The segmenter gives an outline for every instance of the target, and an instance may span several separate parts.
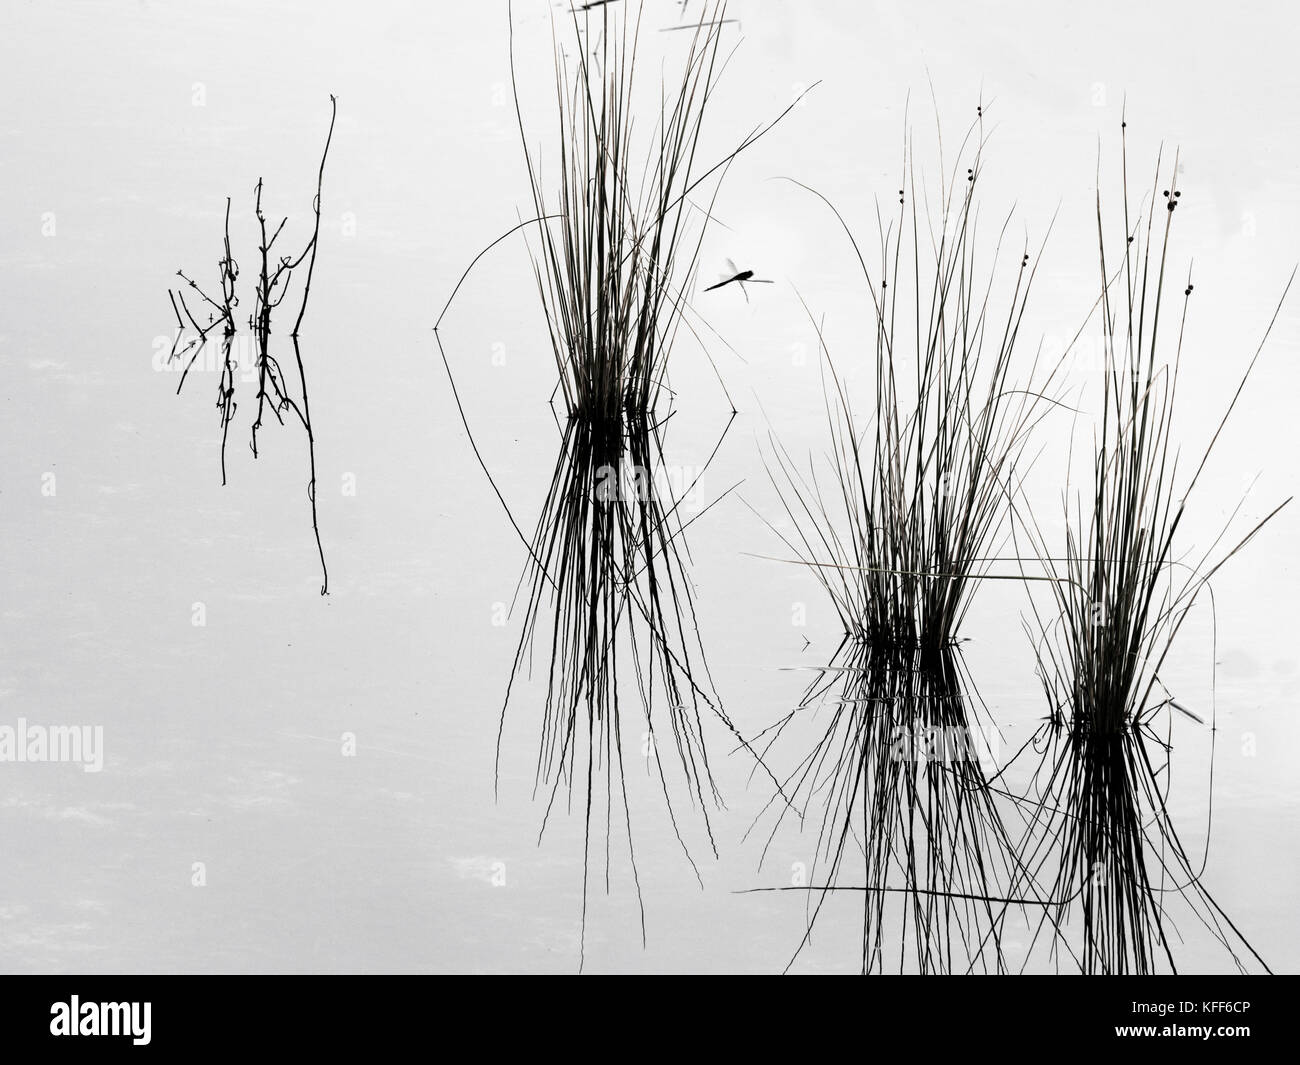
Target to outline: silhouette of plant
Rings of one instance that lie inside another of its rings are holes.
[[[274,249],[288,220],[286,215],[269,234],[262,202],[263,183],[260,177],[255,185],[254,212],[259,231],[258,265],[253,308],[247,321],[253,338],[256,413],[250,430],[250,447],[255,459],[259,454],[259,436],[267,410],[282,426],[288,413],[306,433],[309,468],[308,488],[312,526],[322,571],[321,595],[328,594],[328,573],[319,528],[316,493],[315,432],[311,417],[306,374],[299,340],[302,323],[308,303],[319,241],[323,179],[337,113],[337,98],[331,95],[331,119],[319,167],[317,191],[313,202],[314,224],[311,238],[297,255],[274,255]],[[217,404],[221,428],[220,460],[223,486],[227,483],[226,453],[229,428],[237,410],[235,387],[237,360],[232,356],[236,333],[235,310],[240,304],[235,290],[240,271],[231,249],[230,228],[231,199],[227,197],[222,258],[218,262],[219,298],[212,298],[193,278],[178,270],[184,286],[168,291],[178,328],[168,361],[185,360],[176,394],[181,391],[196,360],[206,350],[209,334],[221,327],[220,363]],[[272,316],[288,294],[294,272],[306,264],[297,316],[289,336],[293,350],[296,379],[287,376],[272,350]],[[186,299],[185,290],[208,308],[208,323],[202,323]],[[185,336],[187,322],[194,335]]]

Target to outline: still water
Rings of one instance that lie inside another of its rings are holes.
[[[0,30],[0,342],[4,411],[0,424],[0,720],[103,727],[103,770],[61,764],[0,764],[0,966],[9,971],[574,971],[579,961],[583,816],[561,810],[537,844],[544,803],[531,795],[544,664],[514,696],[502,738],[499,796],[492,788],[497,722],[520,627],[508,610],[526,557],[469,447],[433,340],[432,324],[469,259],[530,210],[509,85],[506,5],[163,4],[139,3],[7,5]],[[870,238],[875,198],[895,195],[905,122],[937,169],[936,112],[949,142],[984,100],[993,121],[983,186],[991,218],[1015,207],[1014,230],[1037,244],[1056,213],[1027,327],[1050,347],[1073,334],[1095,295],[1095,173],[1115,174],[1119,117],[1127,99],[1130,161],[1147,179],[1162,141],[1183,161],[1175,262],[1194,262],[1197,298],[1185,345],[1178,436],[1199,455],[1259,338],[1300,248],[1295,34],[1281,7],[1238,16],[1226,35],[1211,4],[1181,4],[1177,22],[1111,2],[1066,15],[1029,2],[915,13],[907,5],[828,3],[791,12],[736,2],[738,48],[707,122],[714,158],[820,78],[803,104],[729,170],[701,256],[703,282],[736,263],[778,283],[698,296],[725,391],[697,346],[684,344],[670,365],[678,406],[666,447],[667,474],[689,482],[738,408],[693,505],[738,487],[688,530],[700,631],[716,688],[738,729],[752,736],[789,710],[840,642],[836,615],[806,571],[759,557],[783,552],[755,513],[779,514],[759,453],[770,428],[799,456],[826,446],[812,307],[854,389],[870,383],[853,365],[868,319],[849,250],[826,208],[780,176],[816,185]],[[1177,719],[1170,810],[1190,853],[1204,848],[1209,795],[1214,812],[1205,884],[1277,972],[1300,968],[1293,890],[1300,868],[1294,825],[1300,798],[1294,557],[1300,514],[1293,503],[1214,581],[1217,645],[1207,601],[1190,618],[1164,681],[1219,727],[1211,794],[1208,729]],[[767,850],[748,830],[770,793],[720,727],[709,738],[726,810],[713,814],[718,860],[688,816],[683,831],[701,870],[698,883],[628,735],[629,798],[646,919],[645,946],[629,868],[615,841],[608,896],[597,876],[584,937],[588,971],[774,971],[786,966],[806,927],[801,896],[742,890],[789,884],[812,860],[815,832],[782,831]],[[298,246],[305,240],[331,92],[340,108],[324,193],[321,248],[302,342],[317,433],[318,501],[332,594],[319,597],[300,434],[270,426],[254,463],[243,411],[232,428],[229,485],[221,487],[210,372],[174,396],[176,376],[156,369],[177,267],[215,280],[225,197],[232,196],[232,237],[251,249],[255,180]],[[555,372],[525,248],[515,240],[493,251],[462,290],[443,330],[476,439],[525,531],[535,522],[560,442],[548,404]],[[1296,489],[1300,312],[1291,300],[1198,489],[1184,545],[1205,548],[1243,494],[1242,533]],[[963,631],[965,664],[1011,752],[1046,713],[1023,628],[1024,589],[1002,582],[981,588]],[[516,3],[516,49],[531,138],[547,152],[551,8]],[[859,963],[860,905],[830,902],[795,971],[853,971]],[[1057,506],[1071,423],[1052,422],[1028,490],[1046,514]],[[1175,956],[1189,972],[1225,969],[1223,948],[1180,923]],[[646,31],[647,78],[679,35]],[[648,4],[647,25],[674,25],[678,4]],[[1215,55],[1215,76],[1185,77],[1190,56]],[[1018,966],[1027,937],[1010,928],[1003,944]]]

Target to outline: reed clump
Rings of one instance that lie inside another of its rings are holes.
[[[1010,214],[1001,219],[992,242],[981,236],[977,191],[983,174],[985,110],[981,105],[956,155],[942,183],[927,195],[908,141],[896,210],[878,206],[878,247],[870,259],[838,210],[823,195],[797,181],[829,206],[849,240],[870,301],[864,374],[874,387],[874,405],[863,418],[851,394],[855,383],[832,361],[824,327],[808,313],[818,338],[829,445],[826,461],[797,461],[773,431],[765,459],[785,520],[766,523],[820,583],[838,614],[845,636],[840,652],[792,712],[764,735],[761,758],[811,708],[823,707],[813,741],[771,799],[777,827],[792,815],[818,822],[819,873],[802,950],[827,899],[838,892],[862,892],[862,971],[1001,972],[1006,966],[1001,935],[1011,913],[1043,903],[1020,865],[979,748],[992,757],[997,733],[981,723],[957,645],[974,587],[990,574],[994,544],[1007,516],[1029,432],[1055,401],[1011,381],[1038,259],[1026,243],[1008,265]],[[959,750],[908,756],[908,742],[934,735],[962,738]],[[861,855],[861,879],[845,869]]]
[[[973,686],[959,648],[948,644],[934,653],[885,651],[848,638],[805,690],[797,706],[753,742],[767,761],[779,740],[788,746],[809,729],[816,735],[767,805],[775,813],[764,855],[784,821],[816,826],[816,855],[807,886],[783,889],[807,893],[807,929],[790,962],[791,966],[812,940],[814,925],[833,896],[861,897],[861,972],[1000,973],[1008,970],[1002,939],[1009,916],[1027,904],[1041,905],[1017,863],[995,790],[988,785],[1001,742]]]
[[[585,810],[583,927],[594,819],[603,804],[607,887],[611,825],[619,808],[634,877],[637,881],[624,758],[627,742],[640,742],[676,833],[694,869],[676,811],[682,800],[700,814],[710,847],[717,854],[708,810],[721,805],[705,742],[704,720],[715,717],[734,733],[707,671],[689,574],[682,500],[710,464],[718,445],[680,497],[663,488],[665,431],[675,403],[667,379],[671,351],[685,334],[702,343],[688,300],[721,178],[732,160],[780,121],[798,101],[712,164],[702,163],[704,121],[724,67],[725,3],[718,2],[686,34],[678,79],[660,82],[656,113],[636,103],[642,12],[603,4],[572,12],[571,52],[555,44],[555,126],[547,165],[529,143],[511,49],[512,87],[535,216],[499,238],[472,262],[435,325],[437,341],[471,445],[529,554],[520,590],[526,610],[501,716],[542,632],[550,654],[534,787],[547,793],[547,819],[561,793],[579,790]],[[533,534],[523,534],[474,441],[439,328],[461,284],[488,249],[523,229],[533,232],[527,243],[557,379],[552,401],[562,443]],[[625,702],[630,695],[639,705],[643,724],[628,724]]]
[[[1186,478],[1173,426],[1180,364],[1194,290],[1190,272],[1179,293],[1171,296],[1170,238],[1181,197],[1176,157],[1162,182],[1160,160],[1143,207],[1131,213],[1124,141],[1122,245],[1108,242],[1099,184],[1097,206],[1100,294],[1097,308],[1104,345],[1104,370],[1097,397],[1100,411],[1087,488],[1079,493],[1068,483],[1061,500],[1066,542],[1052,546],[1026,508],[1020,523],[1053,591],[1051,609],[1034,608],[1031,634],[1050,713],[1041,737],[1043,756],[1035,772],[1036,799],[1026,833],[1025,862],[1051,879],[1057,927],[1076,917],[1083,933],[1078,963],[1083,973],[1112,974],[1176,970],[1171,905],[1179,898],[1244,969],[1247,955],[1264,964],[1202,884],[1203,862],[1186,852],[1168,810],[1169,716],[1175,710],[1196,718],[1166,687],[1160,673],[1186,617],[1214,574],[1282,508],[1278,507],[1229,547],[1223,546],[1237,511],[1203,553],[1182,542],[1180,531],[1190,498],[1264,345],[1261,340],[1204,452]]]
[[[932,656],[956,640],[975,585],[989,573],[991,548],[1006,515],[1022,452],[1034,424],[1051,405],[1041,393],[1013,385],[1010,372],[1021,345],[1022,324],[1038,262],[1026,243],[1009,267],[1004,261],[1012,216],[1004,217],[991,244],[979,235],[977,190],[983,173],[985,107],[981,108],[959,149],[957,160],[932,202],[918,183],[910,143],[904,164],[905,181],[892,215],[878,205],[878,248],[872,264],[838,210],[825,197],[851,244],[870,302],[865,358],[874,386],[874,406],[864,418],[850,395],[850,383],[832,361],[823,327],[809,315],[818,336],[830,447],[826,465],[796,461],[772,432],[767,465],[786,517],[782,528],[770,525],[800,563],[811,569],[834,604],[847,637],[884,652]]]

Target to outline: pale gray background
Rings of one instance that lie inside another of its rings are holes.
[[[501,802],[493,805],[491,776],[496,717],[518,626],[492,627],[493,603],[509,600],[524,557],[469,451],[432,338],[431,323],[468,259],[530,207],[508,90],[505,4],[5,3],[0,11],[0,537],[0,721],[103,724],[108,761],[97,776],[66,765],[0,765],[0,968],[18,971],[574,970],[577,959],[581,818],[558,818],[539,849],[540,806],[529,801],[538,687],[523,690],[506,727]],[[744,497],[772,514],[754,442],[766,411],[795,452],[821,445],[820,388],[813,360],[794,366],[795,346],[814,343],[793,285],[825,316],[838,356],[848,360],[865,319],[847,250],[823,207],[773,175],[789,174],[822,188],[869,238],[874,195],[893,202],[908,92],[920,158],[933,147],[935,105],[953,142],[983,96],[996,123],[983,190],[991,212],[1011,206],[1033,240],[1061,207],[1031,315],[1034,335],[1068,336],[1095,294],[1093,185],[1099,147],[1113,196],[1120,108],[1127,93],[1131,160],[1144,188],[1161,139],[1184,153],[1175,261],[1195,260],[1197,294],[1185,360],[1180,436],[1202,446],[1298,255],[1298,37],[1288,5],[1041,3],[733,3],[745,36],[708,121],[710,158],[820,78],[808,101],[731,170],[702,262],[710,280],[728,256],[781,283],[698,304],[746,361],[714,351],[742,413],[702,491],[708,496],[745,477]],[[1294,889],[1297,878],[1296,544],[1300,508],[1293,505],[1219,581],[1218,753],[1209,888],[1277,970],[1300,968]],[[166,289],[177,266],[213,280],[225,196],[234,196],[235,239],[250,270],[252,183],[266,178],[268,213],[290,213],[289,241],[304,240],[331,91],[340,101],[305,353],[319,435],[320,511],[334,594],[323,600],[306,515],[302,437],[271,427],[258,464],[247,452],[247,407],[232,429],[230,486],[219,486],[211,374],[174,396],[175,377],[153,371],[154,340],[172,327]],[[592,970],[774,970],[783,966],[803,927],[795,895],[732,895],[737,888],[785,883],[813,841],[783,833],[762,870],[742,834],[766,795],[718,731],[712,738],[730,810],[716,821],[724,860],[706,863],[700,891],[645,780],[632,788],[650,944],[642,951],[626,863],[616,863],[613,894],[593,901],[586,946]],[[808,675],[773,668],[826,661],[839,637],[834,617],[806,574],[743,554],[775,552],[772,537],[735,497],[696,524],[693,546],[701,623],[718,687],[733,718],[752,733],[792,704]],[[551,469],[550,358],[523,247],[511,243],[486,260],[446,327],[471,416],[504,489],[530,524]],[[1292,300],[1204,483],[1186,543],[1202,545],[1259,470],[1243,524],[1295,491],[1300,301]],[[982,593],[968,629],[971,671],[1014,747],[1044,713],[1018,621],[1024,593],[1006,585]],[[673,366],[682,400],[669,458],[699,465],[728,410],[698,351],[685,346]],[[520,0],[515,28],[535,144],[550,133],[550,6]],[[1173,810],[1190,850],[1203,841],[1208,733],[1180,719]],[[1188,705],[1209,706],[1209,622],[1204,610],[1189,623],[1174,674]],[[801,969],[852,969],[857,902],[830,912]],[[683,35],[647,33],[646,89]],[[1184,927],[1188,968],[1221,969],[1225,956]],[[1037,497],[1054,506],[1060,456],[1049,453]],[[677,4],[649,3],[649,28],[674,24]],[[359,735],[360,756],[340,757],[342,732]],[[208,886],[190,887],[192,862],[207,863]],[[807,629],[789,624],[797,602],[808,604]],[[53,471],[58,496],[40,495],[41,474]],[[55,212],[57,236],[41,236],[43,213]],[[190,625],[194,602],[206,604],[207,626]],[[1242,734],[1257,736],[1258,755],[1242,757]]]

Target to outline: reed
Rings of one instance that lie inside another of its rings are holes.
[[[819,582],[836,609],[846,637],[823,690],[812,689],[766,737],[759,757],[771,759],[771,745],[795,718],[829,698],[834,709],[774,796],[776,827],[794,811],[802,824],[816,800],[822,869],[801,951],[827,898],[839,891],[863,892],[862,971],[1003,972],[1002,929],[1013,912],[1045,906],[1039,889],[1020,864],[1000,807],[1002,798],[977,758],[900,758],[897,737],[938,733],[973,738],[979,733],[973,691],[956,648],[974,588],[984,579],[1020,579],[991,572],[1034,426],[1060,403],[1046,395],[1058,368],[1042,376],[1036,351],[1026,358],[1028,377],[1044,376],[1035,390],[1012,382],[1012,369],[1022,349],[1021,330],[1041,251],[1023,244],[1013,265],[1005,263],[1012,216],[1001,218],[992,242],[980,234],[978,192],[984,168],[986,110],[981,104],[948,171],[939,142],[941,186],[926,190],[908,140],[896,211],[877,207],[878,245],[871,262],[840,211],[821,193],[795,181],[829,206],[852,247],[870,303],[865,359],[875,403],[864,419],[852,396],[853,383],[832,361],[824,327],[807,312],[818,339],[829,446],[825,460],[798,461],[772,430],[764,460],[783,512],[781,524],[761,519]],[[863,879],[847,883],[845,861],[860,850]],[[884,936],[891,928],[899,933],[893,951]]]
[[[570,52],[556,39],[554,155],[546,166],[531,147],[520,101],[511,21],[511,68],[516,114],[535,214],[484,248],[461,276],[435,326],[435,337],[471,447],[529,555],[521,585],[525,616],[500,717],[497,754],[512,693],[543,631],[550,651],[534,789],[548,794],[543,830],[561,794],[579,792],[585,820],[582,909],[584,936],[592,855],[603,807],[605,884],[609,889],[612,824],[622,822],[639,903],[640,897],[623,748],[639,739],[679,843],[699,878],[676,811],[683,802],[699,814],[711,850],[717,855],[709,811],[721,805],[705,742],[705,720],[713,717],[739,739],[713,687],[700,639],[688,566],[682,498],[663,488],[665,432],[675,401],[667,379],[671,351],[688,334],[704,348],[702,324],[687,300],[721,180],[731,162],[790,112],[799,99],[712,164],[701,163],[704,123],[724,67],[725,2],[718,2],[687,33],[678,77],[659,85],[657,114],[636,102],[642,11],[594,4],[568,15]],[[477,446],[440,330],[462,284],[485,254],[503,240],[524,231],[557,378],[552,403],[561,437],[560,450],[534,532],[525,536]],[[626,714],[630,686],[643,723],[629,724]],[[734,409],[696,481],[706,472],[735,415]]]
[[[795,708],[753,741],[764,761],[773,761],[776,745],[806,744],[761,816],[774,811],[764,856],[785,821],[816,826],[816,851],[807,886],[777,889],[807,893],[807,927],[789,965],[811,944],[814,926],[830,899],[838,895],[861,896],[861,972],[998,973],[1008,971],[1002,936],[1010,916],[1028,906],[1043,906],[1014,856],[1014,840],[1003,823],[999,795],[990,785],[991,766],[999,751],[1000,740],[974,687],[959,648],[948,644],[923,660],[920,651],[883,650],[846,638],[825,668],[819,669]],[[800,738],[810,730],[816,738],[810,744]]]
[[[210,297],[194,280],[178,269],[177,274],[195,297],[209,308],[208,322],[201,325],[186,300],[184,288],[168,292],[176,322],[176,334],[169,357],[169,362],[181,360],[188,355],[178,381],[177,394],[181,392],[196,361],[203,352],[210,332],[221,326],[220,371],[216,406],[219,412],[221,428],[220,461],[223,487],[227,482],[226,454],[229,428],[237,408],[234,385],[237,364],[233,356],[233,343],[236,335],[235,310],[239,303],[236,290],[239,269],[231,251],[230,236],[230,217],[231,199],[227,197],[225,214],[223,253],[217,264],[221,296],[219,301]],[[193,336],[185,337],[186,322],[193,329]]]
[[[331,94],[331,119],[318,171],[317,191],[313,203],[314,223],[311,237],[298,254],[276,254],[276,245],[288,220],[285,216],[270,232],[262,204],[263,182],[259,177],[254,190],[254,213],[258,228],[258,271],[254,286],[254,307],[247,320],[254,346],[255,416],[250,429],[250,448],[255,459],[259,454],[259,436],[267,411],[283,426],[286,414],[300,425],[306,435],[309,472],[307,487],[313,532],[322,571],[321,595],[328,594],[328,573],[320,534],[316,495],[315,431],[312,423],[305,367],[298,338],[307,307],[319,240],[323,178],[337,112],[337,99]],[[229,429],[238,407],[235,397],[236,360],[233,355],[239,267],[230,247],[230,198],[226,199],[223,255],[218,262],[219,298],[214,298],[182,270],[177,272],[185,286],[168,292],[178,328],[168,361],[184,361],[176,393],[182,390],[197,359],[205,351],[209,335],[220,326],[221,332],[217,405],[221,428],[220,458],[223,487],[227,482],[227,448]],[[287,375],[272,350],[272,315],[288,295],[292,276],[305,265],[298,312],[289,336],[293,352],[293,376]],[[198,316],[185,297],[187,288],[196,303]],[[200,322],[206,305],[208,322]],[[193,334],[186,337],[187,322]]]
[[[1118,252],[1103,215],[1099,181],[1096,210],[1100,277],[1099,316],[1105,352],[1088,492],[1077,492],[1069,482],[1061,498],[1066,542],[1052,546],[1026,507],[1017,522],[1049,580],[1051,608],[1034,607],[1030,632],[1050,712],[1040,737],[1044,754],[1035,771],[1036,802],[1026,833],[1025,862],[1051,879],[1058,927],[1076,917],[1083,933],[1079,967],[1088,974],[1149,973],[1165,967],[1176,972],[1171,907],[1179,898],[1244,969],[1248,955],[1263,963],[1202,883],[1203,865],[1183,847],[1168,808],[1169,717],[1174,709],[1195,717],[1165,686],[1160,673],[1189,612],[1213,577],[1286,503],[1234,542],[1228,538],[1237,509],[1204,552],[1186,544],[1180,530],[1190,499],[1272,329],[1270,322],[1205,450],[1186,478],[1174,429],[1180,362],[1193,294],[1190,269],[1180,294],[1170,297],[1170,238],[1181,197],[1176,156],[1162,183],[1160,159],[1144,207],[1130,208],[1126,135],[1122,127],[1123,232]]]
[[[1010,372],[1020,347],[1021,325],[1038,265],[1027,244],[1009,270],[1003,261],[1012,216],[1005,216],[991,245],[979,233],[977,192],[983,168],[985,107],[963,140],[950,175],[931,203],[918,183],[910,145],[904,161],[905,182],[892,218],[877,205],[879,247],[873,267],[839,211],[820,192],[848,237],[871,302],[865,357],[874,377],[874,408],[864,420],[832,360],[823,327],[808,313],[819,342],[829,446],[828,462],[797,462],[773,431],[765,461],[785,514],[782,527],[766,522],[800,563],[810,568],[834,604],[847,636],[880,651],[932,654],[957,639],[974,587],[990,571],[991,549],[1003,524],[1029,431],[1052,405],[1043,393],[1013,385]]]

